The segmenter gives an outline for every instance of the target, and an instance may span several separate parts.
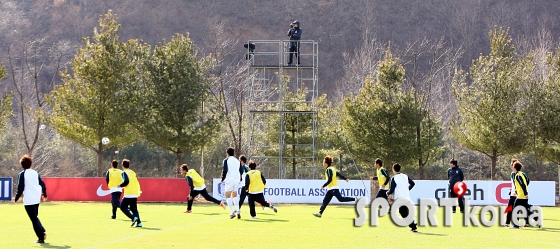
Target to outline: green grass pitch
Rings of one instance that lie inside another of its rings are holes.
[[[560,209],[551,207],[543,208],[544,220],[543,228],[523,228],[516,230],[497,226],[491,227],[462,227],[462,214],[454,214],[452,227],[419,227],[419,233],[410,233],[408,227],[396,227],[387,216],[380,218],[379,227],[369,227],[369,221],[363,226],[358,228],[353,226],[353,220],[356,216],[353,205],[329,205],[322,218],[316,218],[311,214],[318,211],[320,205],[299,205],[277,204],[278,213],[257,207],[258,220],[250,219],[248,205],[242,206],[242,219],[229,219],[228,211],[216,205],[194,203],[193,213],[187,214],[181,212],[186,209],[186,204],[139,203],[139,208],[144,228],[132,228],[129,221],[119,210],[116,221],[110,219],[110,203],[47,202],[41,204],[39,216],[48,233],[46,244],[34,244],[35,236],[30,222],[21,203],[16,204],[4,202],[0,204],[0,248],[255,248],[439,248],[551,248],[560,247]],[[437,216],[441,226],[443,221],[441,207]]]

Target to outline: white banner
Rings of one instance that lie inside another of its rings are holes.
[[[321,203],[326,192],[326,189],[320,189],[325,180],[290,180],[268,179],[264,193],[266,199],[276,203]],[[509,200],[509,192],[511,187],[511,183],[507,181],[465,181],[468,189],[464,197],[470,199],[470,205],[506,205]],[[442,180],[415,180],[416,185],[411,191],[411,198],[416,205],[419,198],[432,198],[436,199],[448,197],[448,181]],[[555,181],[531,181],[529,187],[529,204],[543,206],[555,206]],[[342,196],[359,197],[370,197],[370,180],[352,180],[348,182],[339,179],[339,189]],[[219,199],[225,199],[224,187],[219,178],[213,178],[213,196]],[[332,203],[340,203],[334,197]],[[240,194],[241,186],[238,190],[238,194]],[[353,202],[348,202],[345,204],[353,204]]]
[[[511,188],[511,182],[507,181],[464,181],[468,189],[464,197],[470,199],[470,205],[506,205],[509,200],[509,192]],[[436,199],[448,197],[448,181],[442,180],[415,180],[416,185],[411,191],[411,198],[416,205],[419,198],[434,198]],[[528,188],[529,198],[529,204],[543,206],[555,206],[555,181],[531,181]]]
[[[325,194],[327,189],[321,189],[321,187],[325,182],[325,180],[291,180],[267,179],[264,194],[266,200],[269,200],[273,203],[322,203]],[[370,197],[370,180],[351,180],[347,182],[343,180],[338,180],[339,190],[342,196],[356,197],[360,198],[365,197]],[[220,178],[213,178],[213,196],[218,199],[225,199],[224,184],[220,184]],[[334,196],[331,202],[332,203],[340,204]],[[353,204],[356,202],[345,202],[344,204]],[[239,195],[242,187],[241,185],[238,191]]]

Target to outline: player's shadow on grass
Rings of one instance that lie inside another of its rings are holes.
[[[448,236],[445,234],[441,234],[431,233],[427,233],[419,231],[417,234],[423,235],[436,236]]]
[[[560,229],[558,228],[553,228],[543,227],[540,229],[539,230],[550,232],[556,232],[554,233],[560,232]]]
[[[140,228],[135,228],[135,229],[150,230],[161,230],[161,228],[155,228],[147,227],[144,227]]]
[[[57,245],[52,245],[47,242],[47,243],[40,244],[41,247],[46,248],[61,248],[59,249],[67,248],[71,248],[70,246],[66,245],[61,245],[63,246]]]
[[[249,219],[244,221],[251,222],[289,222],[288,220],[272,219]]]

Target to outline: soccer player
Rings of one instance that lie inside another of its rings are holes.
[[[513,166],[515,162],[519,161],[516,159],[512,159],[511,164],[510,162],[510,167],[512,171],[510,175],[511,187],[510,193],[510,197],[506,210],[506,221],[502,226],[508,227],[511,222],[512,216],[512,212],[515,201],[517,197],[516,195],[515,176],[516,174]]]
[[[339,202],[343,202],[358,201],[358,197],[342,197],[339,190],[338,183],[336,177],[344,178],[347,183],[349,179],[337,171],[335,167],[331,165],[334,161],[332,156],[326,156],[323,161],[323,165],[326,169],[325,174],[326,179],[326,183],[322,185],[321,189],[327,187],[328,191],[326,193],[321,207],[319,213],[313,213],[313,215],[320,218],[325,209],[332,199],[334,195]]]
[[[32,158],[27,154],[21,157],[20,161],[23,171],[18,174],[18,186],[14,202],[15,204],[22,195],[25,209],[32,223],[34,231],[38,239],[35,243],[45,243],[47,235],[45,229],[42,225],[38,217],[39,203],[40,205],[41,197],[45,202],[47,199],[46,187],[37,171],[31,169],[32,163]]]
[[[413,180],[405,174],[400,173],[401,169],[401,165],[396,162],[393,166],[393,171],[394,175],[391,179],[389,192],[388,191],[386,196],[393,195],[395,201],[399,199],[403,198],[411,202],[410,191],[414,186],[415,184]],[[399,214],[404,218],[409,215],[409,209],[405,206],[401,206],[399,209]],[[410,232],[418,232],[416,222],[413,220],[409,227],[411,228]]]
[[[457,196],[453,190],[454,186],[457,182],[461,182],[464,180],[464,176],[461,168],[458,167],[457,162],[455,159],[451,159],[450,162],[450,167],[448,170],[448,176],[449,182],[448,189],[449,197],[452,198],[457,198]],[[458,199],[460,210],[462,214],[464,211],[464,197],[458,198]],[[456,206],[453,206],[452,209],[453,213],[456,213]]]
[[[528,216],[530,212],[530,208],[528,202],[529,195],[528,190],[528,186],[530,182],[529,177],[525,173],[521,171],[522,165],[520,161],[515,161],[513,164],[513,170],[515,174],[515,178],[514,182],[515,184],[515,188],[517,196],[513,206],[514,211],[517,206],[523,206],[527,211],[527,217],[525,217],[525,224],[528,225]],[[514,224],[514,225],[509,228],[517,229],[520,227]]]
[[[225,183],[225,195],[227,204],[230,211],[230,219],[234,219],[237,213],[237,219],[241,218],[239,210],[239,201],[237,197],[237,192],[241,181],[242,169],[241,164],[238,159],[234,157],[234,149],[230,147],[226,150],[227,158],[223,160],[223,169],[221,183]]]
[[[240,162],[241,162],[242,172],[241,190],[240,194],[239,203],[239,207],[240,209],[247,195],[247,190],[245,186],[245,178],[249,169],[249,168],[247,165],[247,159],[245,155],[241,155],[239,158]]]
[[[377,158],[375,161],[375,167],[376,167],[379,186],[379,190],[375,198],[383,198],[387,199],[387,197],[386,193],[389,189],[389,183],[390,179],[389,175],[383,166],[383,163],[381,159]],[[371,180],[374,177],[370,177]]]
[[[255,208],[255,202],[260,203],[263,207],[267,207],[271,208],[275,213],[277,210],[274,206],[267,202],[265,200],[263,192],[265,187],[266,180],[263,174],[258,170],[256,170],[256,166],[257,166],[255,162],[251,160],[249,163],[249,167],[250,171],[246,174],[245,179],[245,184],[244,188],[248,195],[248,200],[250,209],[250,213],[251,217],[255,219],[257,218]]]
[[[121,181],[122,183],[122,170],[118,169],[118,161],[116,160],[112,160],[111,164],[111,168],[106,172],[106,179],[107,185],[110,191],[112,191],[111,196],[112,210],[112,214],[111,219],[116,219],[116,212],[120,205],[120,199],[122,191],[122,189],[117,187],[117,186]]]
[[[190,187],[190,192],[188,198],[188,206],[184,213],[191,213],[191,209],[193,202],[194,198],[200,194],[207,200],[215,203],[220,205],[221,207],[225,209],[225,205],[220,201],[210,196],[206,189],[205,182],[203,178],[193,169],[189,169],[187,164],[182,164],[181,167],[182,174],[184,175]]]
[[[131,226],[142,227],[142,224],[137,207],[137,200],[141,193],[140,185],[135,172],[130,169],[130,161],[127,159],[123,159],[122,164],[123,171],[122,174],[122,183],[116,186],[124,189],[124,195],[120,207],[121,211],[129,218],[132,220]]]

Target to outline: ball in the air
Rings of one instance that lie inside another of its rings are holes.
[[[108,145],[110,141],[109,138],[105,137],[103,138],[102,138],[101,142],[106,145],[107,143]]]
[[[462,196],[466,194],[467,190],[467,187],[465,183],[463,182],[458,182],[454,184],[453,189],[454,192],[457,196],[457,198],[461,198]]]

